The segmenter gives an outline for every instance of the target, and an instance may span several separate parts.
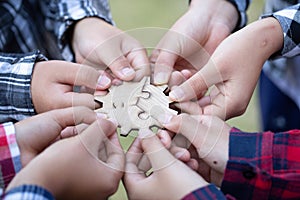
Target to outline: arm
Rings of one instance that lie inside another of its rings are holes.
[[[230,128],[225,122],[216,117],[201,115],[200,116],[192,115],[182,114],[174,117],[166,116],[162,117],[160,121],[164,123],[164,127],[171,131],[181,134],[187,138],[197,150],[198,158],[205,162],[211,168],[206,170],[198,170],[199,173],[207,173],[207,175],[201,174],[206,178],[221,187],[222,192],[226,195],[231,195],[239,199],[269,199],[283,199],[294,198],[296,199],[300,197],[300,161],[299,157],[300,149],[300,131],[297,130],[280,133],[264,132],[266,133],[249,133],[241,132],[234,128]]]
[[[229,158],[226,169],[225,171],[221,189],[225,194],[230,194],[240,199],[247,197],[255,198],[288,199],[292,198],[296,199],[300,197],[300,161],[299,157],[300,151],[300,131],[296,130],[280,133],[264,132],[266,133],[247,133],[232,129],[230,134],[229,151]]]
[[[37,51],[36,52],[25,54],[8,54],[0,53],[0,86],[1,90],[0,95],[0,122],[14,121],[18,121],[30,116],[36,114],[34,108],[31,98],[30,86],[31,84],[32,74],[35,63],[42,60],[46,58]]]
[[[283,32],[284,42],[282,48],[275,54],[273,56],[293,57],[300,54],[299,44],[300,42],[299,38],[300,20],[298,16],[300,12],[299,10],[300,6],[300,4],[295,5],[274,13],[270,14],[266,14],[262,16],[262,18],[273,17],[277,19],[281,26]]]
[[[56,1],[54,0],[48,1],[40,1],[41,8],[45,18],[45,26],[48,30],[53,32],[55,34],[58,43],[63,55],[67,55],[67,52],[71,52],[71,40],[70,35],[73,30],[75,23],[84,18],[89,17],[97,17],[111,24],[113,23],[109,7],[109,4],[107,0],[94,1],[86,0],[71,0],[73,1],[63,0]],[[69,61],[74,58],[69,58],[65,57],[65,59]]]

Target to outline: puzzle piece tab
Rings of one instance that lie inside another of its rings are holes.
[[[94,99],[103,103],[103,107],[95,111],[98,112],[105,113],[111,118],[115,119],[118,123],[121,130],[121,135],[126,136],[133,130],[148,129],[154,126],[161,127],[161,124],[152,116],[156,116],[163,112],[167,112],[171,114],[177,114],[177,112],[169,108],[169,101],[167,96],[163,92],[167,86],[155,86],[150,84],[150,77],[145,77],[139,82],[123,82],[123,84],[119,86],[113,86],[109,89],[109,93],[104,96],[96,96]]]

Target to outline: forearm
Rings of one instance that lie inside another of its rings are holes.
[[[30,87],[33,68],[36,61],[45,60],[45,57],[38,52],[34,52],[26,54],[6,54],[0,53],[0,86],[1,90],[0,97],[0,121],[1,123],[9,121],[18,121],[26,118],[35,114],[34,107],[32,103]]]
[[[299,41],[300,22],[300,18],[298,17],[300,13],[299,8],[300,8],[300,4],[299,4],[292,6],[272,14],[267,14],[262,16],[262,18],[271,17],[273,17],[277,19],[282,29],[282,37],[284,38],[284,42],[282,48],[278,50],[278,51],[275,56],[292,57],[300,54],[300,50],[299,46],[300,40]]]
[[[102,0],[98,1],[92,0],[93,1],[85,0],[72,0],[74,1],[63,0],[55,1],[57,0],[52,0],[47,2],[43,1],[40,2],[41,4],[42,11],[45,17],[45,25],[48,30],[53,32],[57,39],[59,46],[63,52],[66,51],[70,51],[71,48],[70,45],[72,30],[76,22],[84,18],[89,17],[97,17],[102,19],[108,23],[113,24],[110,11],[108,0]]]
[[[260,133],[245,133],[232,129],[230,136],[229,151],[229,159],[221,188],[224,193],[232,195],[239,199],[247,197],[268,199],[269,198],[276,199],[300,198],[300,160],[298,159],[300,152],[300,130],[281,133],[275,133],[270,132]]]

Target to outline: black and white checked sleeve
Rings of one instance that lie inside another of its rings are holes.
[[[22,120],[28,117],[36,114],[34,108],[31,97],[31,92],[30,88],[33,69],[36,62],[47,59],[38,51],[24,54],[14,54],[0,53],[0,118],[0,123],[2,123],[10,121],[14,122]]]
[[[272,56],[273,57],[281,56],[286,57],[293,57],[300,54],[300,4],[296,4],[296,5],[289,7],[274,13],[262,15],[261,18],[272,17],[276,18],[279,22],[283,30],[284,42],[282,49]]]
[[[68,32],[73,26],[76,22],[84,18],[89,17],[98,17],[102,19],[111,24],[115,24],[112,19],[108,0],[47,0],[43,1],[40,1],[42,12],[45,16],[45,26],[48,30],[53,32],[57,38],[58,43],[59,47],[63,53],[63,57],[66,53],[64,55],[64,51],[70,51],[69,40],[70,42],[70,36]],[[70,60],[70,58],[65,58],[66,60]]]
[[[239,20],[235,29],[236,30],[238,30],[244,27],[247,23],[247,14],[246,12],[250,3],[251,3],[251,0],[226,0],[230,2],[235,6],[239,13]]]

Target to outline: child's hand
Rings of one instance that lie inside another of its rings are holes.
[[[274,18],[270,17],[255,22],[236,32],[225,39],[216,49],[208,63],[198,72],[178,87],[172,89],[169,95],[172,100],[182,102],[198,97],[210,88],[212,89],[209,95],[200,101],[203,107],[203,113],[209,115],[216,115],[223,119],[228,119],[241,114],[245,111],[255,88],[259,76],[264,62],[274,53],[281,48],[283,41],[283,35],[281,27],[278,21]],[[203,104],[204,101],[208,103]]]
[[[24,184],[37,185],[46,189],[52,193],[56,199],[106,199],[117,190],[121,178],[123,174],[125,162],[125,157],[118,141],[115,124],[104,119],[98,119],[80,134],[74,137],[63,139],[53,144],[35,158],[24,168],[19,172],[9,185],[7,190]]]
[[[203,1],[193,0],[188,11],[177,21],[159,43],[155,50],[153,51],[150,61],[155,63],[154,74],[154,84],[166,84],[169,80],[174,67],[176,70],[189,69],[195,72],[196,70],[201,68],[207,61],[209,57],[222,40],[228,36],[236,26],[238,19],[238,13],[235,7],[230,2],[217,0]],[[189,61],[188,62],[184,62],[183,58]],[[210,11],[214,9],[214,13]]]
[[[186,165],[177,159],[163,146],[158,137],[151,132],[143,130],[138,133],[144,135],[144,138],[139,142],[137,138],[126,155],[126,172],[124,178],[124,182],[129,199],[149,199],[150,196],[153,199],[180,199],[194,190],[207,185],[207,183],[196,173]],[[147,177],[144,170],[140,169],[138,165],[142,156],[143,151],[147,155],[153,169],[153,173]]]
[[[73,92],[73,86],[83,86],[93,92],[98,91],[104,91],[111,86],[111,79],[106,73],[97,71],[91,67],[63,61],[45,61],[36,63],[33,72],[31,86],[31,91],[32,99],[36,112],[40,113],[54,109],[75,106],[85,106],[93,109],[99,105],[94,102],[94,94]]]
[[[98,18],[90,18],[86,18],[78,22],[75,27],[73,36],[72,45],[75,56],[76,62],[95,67],[97,69],[105,69],[108,67],[118,79],[128,81],[132,80],[137,81],[141,80],[145,75],[150,76],[150,67],[147,54],[145,48],[136,40],[127,34],[117,28]]]
[[[21,162],[23,167],[26,165],[36,156],[51,144],[61,137],[64,137],[60,133],[64,130],[77,134],[80,133],[79,132],[75,125],[84,124],[90,124],[96,120],[96,113],[89,109],[85,107],[73,107],[75,108],[70,108],[55,110],[43,113],[26,119],[19,122],[15,124],[16,137],[18,145],[20,150],[21,155]],[[68,130],[64,129],[68,127]],[[67,134],[66,132],[63,133]]]
[[[164,115],[160,116],[158,120],[163,124],[164,128],[175,133],[180,134],[187,138],[191,143],[191,144],[196,150],[198,155],[197,160],[206,162],[205,163],[211,168],[207,170],[199,169],[196,171],[205,173],[207,174],[200,174],[216,185],[220,186],[229,156],[229,134],[231,127],[219,118],[214,116],[196,115],[181,114],[177,116]],[[199,165],[201,168],[202,164]]]

